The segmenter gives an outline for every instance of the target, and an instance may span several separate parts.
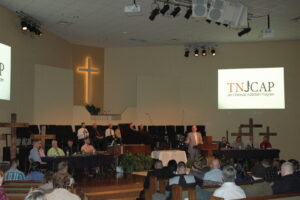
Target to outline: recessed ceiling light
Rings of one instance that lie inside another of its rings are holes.
[[[128,33],[125,31],[121,33],[126,34]]]

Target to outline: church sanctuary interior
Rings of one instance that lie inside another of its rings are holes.
[[[271,199],[284,200],[300,200],[300,102],[300,56],[300,0],[295,0],[0,0],[0,200],[197,200],[232,200],[236,199],[255,200]]]

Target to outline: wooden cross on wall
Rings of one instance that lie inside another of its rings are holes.
[[[253,122],[253,118],[250,118],[249,120],[249,124],[241,124],[240,127],[243,128],[249,128],[249,136],[253,136],[254,130],[253,132],[254,128],[261,128],[264,126],[261,124],[254,124]]]
[[[261,132],[258,134],[261,136],[267,136],[269,139],[269,136],[277,136],[277,133],[275,132],[270,132],[270,128],[268,125],[266,128],[266,132],[265,133]]]
[[[12,113],[11,116],[11,122],[9,123],[0,123],[0,127],[10,127],[11,129],[11,150],[10,155],[11,153],[11,159],[14,158],[16,158],[16,151],[17,147],[16,143],[17,137],[17,127],[28,127],[28,124],[26,123],[17,123],[17,117],[16,113]]]
[[[244,133],[242,132],[242,128],[240,125],[238,132],[236,133],[231,133],[231,136],[251,136],[251,133]],[[253,133],[252,134],[253,136]]]

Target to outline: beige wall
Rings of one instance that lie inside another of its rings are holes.
[[[104,69],[103,71],[104,63],[104,50],[103,48],[83,46],[81,45],[72,45],[72,53],[73,57],[72,59],[73,63],[74,75],[74,105],[86,105],[85,98],[85,84],[83,84],[85,80],[85,75],[82,73],[78,73],[77,69],[80,67],[85,67],[86,63],[85,62],[87,57],[90,57],[92,60],[92,65],[94,68],[101,69],[99,74],[92,75],[92,89],[91,87],[92,92],[91,103],[98,107],[103,108],[103,103],[104,85],[103,87],[104,81]]]
[[[298,143],[300,136],[297,132],[300,128],[300,103],[300,94],[298,90],[300,83],[299,75],[300,71],[300,61],[299,57],[300,47],[300,41],[285,41],[279,42],[222,44],[217,49],[217,56],[197,57],[185,58],[183,46],[140,47],[128,48],[109,48],[105,50],[104,109],[114,113],[119,113],[128,107],[136,107],[137,118],[136,123],[151,124],[147,113],[149,113],[154,124],[201,124],[206,125],[207,133],[217,139],[224,135],[226,131],[235,132],[241,123],[248,123],[249,118],[253,117],[255,123],[261,123],[265,126],[270,126],[272,131],[276,131],[280,135],[271,138],[274,147],[282,150],[281,154],[282,158],[300,158]],[[217,68],[276,67],[285,66],[286,109],[282,110],[217,110]],[[255,137],[260,132],[264,132],[265,128],[255,130]],[[262,137],[256,137],[259,142]],[[135,119],[126,119],[130,121]]]

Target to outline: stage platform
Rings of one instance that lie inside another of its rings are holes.
[[[100,200],[98,199],[105,200],[134,200],[138,197],[140,192],[143,188],[143,184],[144,182],[145,176],[138,175],[132,174],[125,174],[108,173],[103,176],[96,177],[92,178],[83,178],[82,180],[78,180],[76,185],[77,191],[79,191],[86,196],[88,200]]]

